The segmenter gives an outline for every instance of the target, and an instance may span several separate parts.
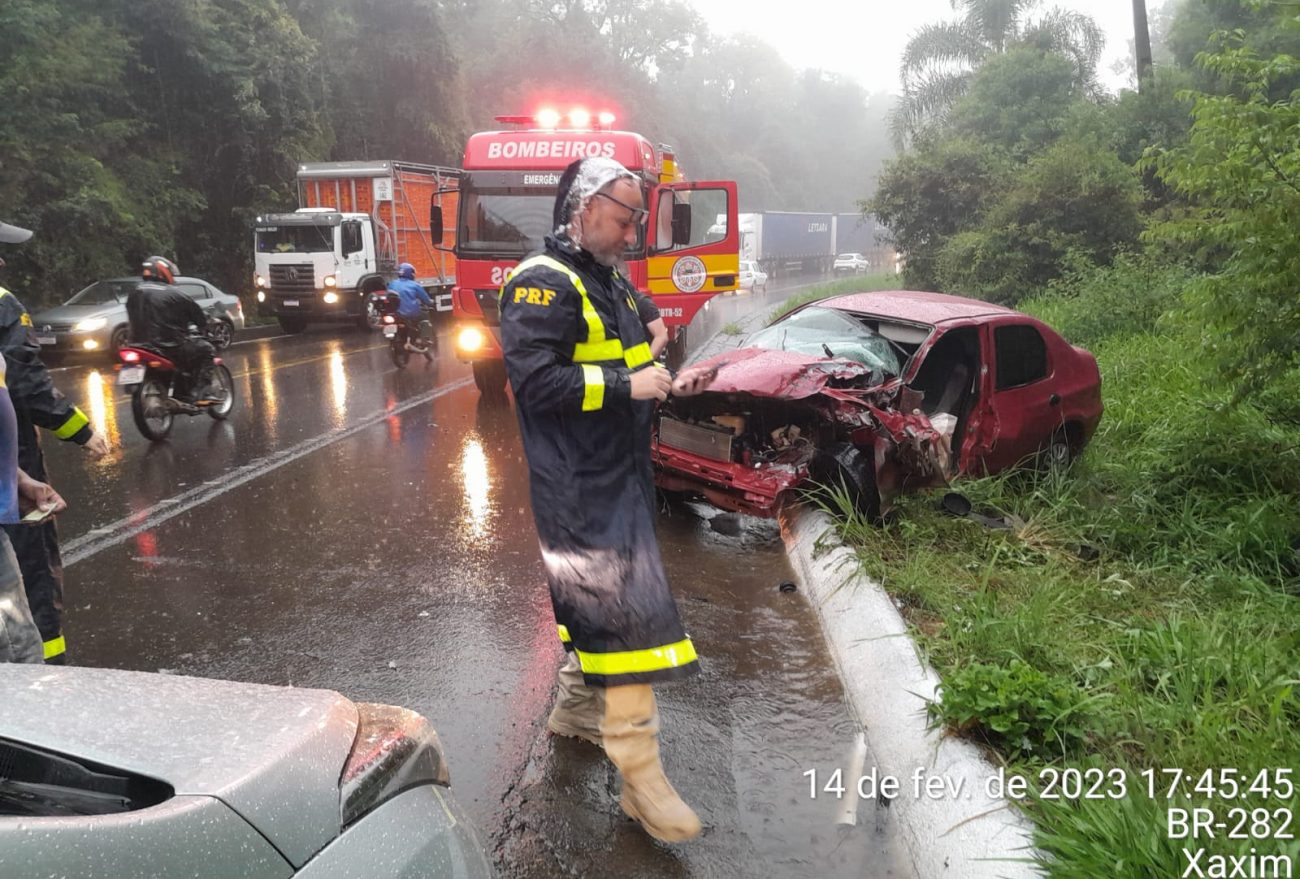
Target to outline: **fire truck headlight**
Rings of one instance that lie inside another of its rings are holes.
[[[327,291],[323,296],[323,302],[327,304],[335,304],[339,299],[338,294],[333,291]]]
[[[474,353],[480,351],[484,346],[485,340],[482,331],[474,327],[466,327],[461,330],[457,337],[457,346],[462,352],[469,353]]]

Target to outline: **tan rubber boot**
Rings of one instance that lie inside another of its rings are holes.
[[[555,705],[548,719],[547,728],[556,735],[580,738],[602,748],[601,725],[605,709],[603,688],[590,687],[586,685],[576,652],[569,652],[558,673],[559,689]]]
[[[623,789],[620,804],[625,813],[639,822],[651,837],[670,843],[690,840],[700,833],[701,825],[697,814],[684,803],[665,776],[660,759],[658,736],[659,717],[651,685],[638,684],[607,688],[605,692],[605,712],[601,730],[606,752],[623,777]]]

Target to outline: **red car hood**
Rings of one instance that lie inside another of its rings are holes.
[[[719,366],[718,374],[708,389],[711,393],[743,393],[756,396],[798,400],[821,394],[842,399],[861,400],[861,391],[842,393],[827,385],[833,380],[843,381],[870,375],[872,371],[864,365],[851,360],[818,358],[794,352],[754,348],[743,348],[714,356],[695,365],[702,367]]]

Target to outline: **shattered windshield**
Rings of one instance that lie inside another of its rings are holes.
[[[833,309],[813,306],[803,309],[752,335],[746,341],[746,346],[795,352],[814,357],[848,359],[862,364],[877,372],[890,376],[900,375],[900,364],[898,354],[888,339],[880,335],[849,315]]]

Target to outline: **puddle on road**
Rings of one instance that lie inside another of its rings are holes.
[[[658,845],[619,812],[616,774],[600,752],[589,744],[548,736],[538,720],[537,740],[524,782],[507,800],[508,824],[499,843],[498,866],[503,876],[738,877],[910,877],[915,875],[887,812],[870,800],[859,803],[854,827],[835,824],[846,802],[826,793],[810,796],[809,769],[825,780],[837,767],[847,773],[857,729],[814,614],[801,592],[781,592],[781,582],[793,580],[776,523],[742,517],[728,522],[724,534],[708,521],[713,508],[675,506],[659,518],[661,550],[686,626],[701,656],[702,672],[690,680],[657,688],[662,713],[664,762],[671,781],[700,815],[706,830],[700,839],[682,846]]]

